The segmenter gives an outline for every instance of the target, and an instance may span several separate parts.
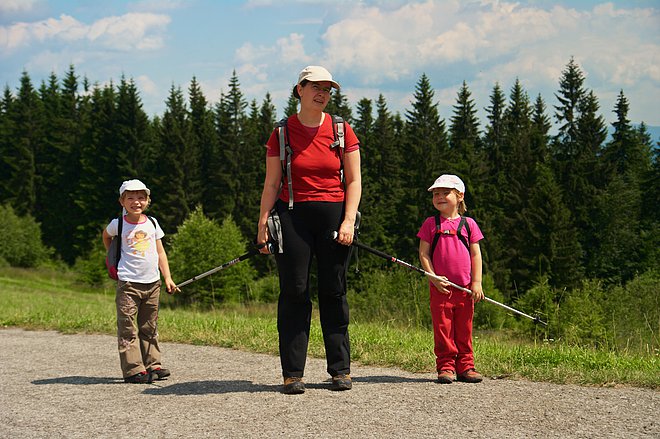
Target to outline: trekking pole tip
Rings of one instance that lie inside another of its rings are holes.
[[[534,323],[536,324],[540,324],[547,327],[548,325],[547,323],[541,320],[539,316],[535,316],[534,319]]]

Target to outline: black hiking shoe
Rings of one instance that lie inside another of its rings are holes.
[[[352,389],[352,382],[351,378],[349,374],[340,374],[332,377],[331,390],[336,391],[341,391],[348,390]]]
[[[139,373],[129,377],[124,378],[124,382],[126,383],[139,384],[148,384],[152,382],[151,374],[150,374],[145,371],[143,371]]]
[[[161,367],[151,370],[151,378],[153,381],[158,380],[163,380],[170,376],[171,374],[169,370],[168,369],[160,368]]]
[[[305,386],[303,382],[301,377],[284,377],[284,384],[282,389],[282,393],[290,395],[297,394],[303,394],[305,391]]]

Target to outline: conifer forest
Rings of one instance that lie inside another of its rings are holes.
[[[442,173],[458,174],[466,183],[467,215],[473,217],[483,230],[484,271],[507,298],[514,298],[542,280],[558,290],[575,288],[587,279],[622,285],[644,272],[657,272],[660,243],[660,151],[643,123],[634,125],[628,118],[630,103],[621,89],[614,108],[602,108],[579,65],[571,58],[563,69],[553,96],[530,96],[518,79],[512,84],[494,84],[488,102],[475,102],[465,81],[457,92],[453,108],[439,108],[429,78],[423,74],[417,81],[412,102],[403,114],[391,112],[384,97],[352,103],[339,91],[334,91],[326,112],[339,115],[349,122],[361,141],[363,196],[360,207],[363,216],[360,239],[371,246],[418,265],[416,234],[425,218],[435,213],[427,188]],[[100,242],[102,227],[119,214],[118,189],[123,180],[139,178],[151,188],[153,205],[149,213],[157,217],[167,236],[174,234],[186,218],[200,206],[205,216],[220,222],[231,216],[247,243],[254,237],[265,170],[265,143],[278,119],[297,111],[297,100],[291,96],[285,109],[276,109],[268,93],[261,102],[245,100],[235,73],[216,104],[210,104],[194,76],[186,89],[172,85],[163,114],[149,117],[142,108],[140,93],[132,79],[124,78],[102,85],[80,77],[73,66],[60,78],[53,73],[47,80],[35,85],[26,71],[15,91],[5,87],[0,106],[0,205],[11,207],[16,215],[33,217],[40,226],[42,243],[53,249],[54,256],[71,265]],[[381,269],[383,260],[360,256],[360,270]],[[476,117],[478,107],[486,110],[486,121]],[[611,127],[602,115],[615,113]]]

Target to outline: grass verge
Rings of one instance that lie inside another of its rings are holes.
[[[525,379],[558,383],[613,386],[622,385],[660,389],[660,356],[608,351],[566,345],[561,343],[538,343],[518,339],[497,333],[475,333],[474,347],[477,367],[484,375],[494,378]],[[55,330],[66,333],[98,333],[114,335],[116,331],[115,320],[114,292],[111,287],[94,290],[77,286],[70,275],[45,271],[30,271],[4,268],[0,270],[0,326],[42,330]],[[200,311],[162,307],[159,320],[160,337],[162,341],[218,346],[276,355],[278,343],[274,305],[229,306],[219,310]],[[360,364],[401,368],[408,371],[430,373],[434,371],[433,340],[432,331],[391,322],[361,322],[358,315],[350,326],[352,359]],[[324,350],[318,316],[313,317],[308,355],[315,357],[324,357]]]

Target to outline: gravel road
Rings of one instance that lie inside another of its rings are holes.
[[[430,438],[443,437],[474,438],[615,438],[660,437],[660,391],[634,388],[601,388],[507,380],[486,379],[480,384],[456,383],[444,386],[434,383],[432,374],[415,374],[396,369],[353,365],[354,389],[346,392],[330,392],[323,360],[309,359],[306,372],[307,392],[302,395],[283,395],[279,391],[281,381],[279,361],[277,357],[215,347],[163,343],[163,362],[172,372],[170,379],[149,385],[124,384],[120,377],[115,337],[103,335],[65,335],[50,331],[32,331],[11,328],[0,330],[0,438],[202,438],[273,438],[278,437],[313,438]]]

